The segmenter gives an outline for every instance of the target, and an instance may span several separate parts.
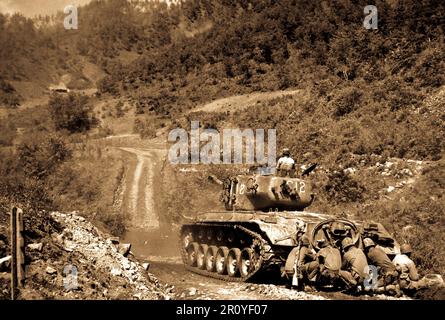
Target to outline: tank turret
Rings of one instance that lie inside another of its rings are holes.
[[[226,179],[223,183],[223,191],[221,195],[221,201],[224,202],[226,210],[245,211],[255,210],[268,211],[302,210],[310,205],[314,199],[311,184],[299,178],[281,177],[270,175],[257,175],[238,175],[234,177]]]

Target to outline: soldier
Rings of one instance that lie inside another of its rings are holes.
[[[295,163],[294,159],[290,156],[290,151],[288,148],[284,148],[282,152],[282,155],[279,159],[277,163],[277,171],[278,175],[283,177],[286,176],[290,176],[294,174],[295,168]]]
[[[286,261],[284,268],[282,271],[282,277],[291,278],[294,273],[294,268],[298,260],[299,252],[301,248],[302,238],[304,236],[305,228],[305,224],[297,221],[296,226],[296,230],[295,234],[290,235],[277,239],[278,242],[284,240],[291,239],[297,247],[293,248],[289,254]]]
[[[344,223],[343,222],[335,221],[330,226],[326,225],[327,230],[328,229],[331,239],[330,239],[333,246],[339,249],[341,249],[342,240],[347,236],[348,232]]]
[[[380,268],[381,279],[378,280],[378,286],[385,286],[389,285],[393,283],[397,280],[398,274],[396,268],[385,252],[379,247],[377,247],[373,240],[369,238],[365,238],[364,241],[365,253],[371,264],[376,266],[376,267]]]
[[[297,275],[301,281],[302,285],[309,283],[311,281],[313,281],[318,272],[319,264],[313,251],[310,247],[310,242],[308,236],[302,236],[300,244],[300,249],[296,266]]]
[[[399,272],[399,285],[402,290],[413,290],[418,289],[420,285],[419,280],[419,275],[416,267],[414,263],[410,258],[412,251],[412,247],[408,244],[403,244],[400,249],[401,253],[396,255],[392,262],[396,267]]]
[[[319,266],[321,284],[331,284],[335,286],[346,286],[347,289],[351,289],[353,287],[357,285],[357,283],[349,272],[341,269],[342,265],[342,260],[340,250],[334,247],[323,239],[319,241],[320,250],[317,255],[317,257],[320,267]]]
[[[366,256],[363,251],[355,246],[352,239],[349,236],[343,239],[342,243],[343,253],[344,251],[342,269],[350,272],[352,276],[356,281],[358,283],[363,283],[364,279],[369,275],[366,272],[368,265]]]

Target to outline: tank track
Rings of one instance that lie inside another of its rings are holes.
[[[231,282],[246,282],[259,272],[262,268],[264,260],[265,255],[271,252],[271,249],[266,240],[259,234],[247,228],[240,225],[222,224],[218,224],[217,226],[213,224],[200,223],[188,227],[196,227],[205,226],[214,228],[217,227],[222,227],[231,228],[234,230],[238,229],[252,237],[252,243],[250,249],[256,246],[259,250],[259,255],[254,264],[254,268],[250,272],[248,275],[244,276],[233,277],[226,274],[219,274],[216,272],[212,272],[189,265],[188,262],[187,248],[183,244],[183,240],[182,233],[184,229],[188,226],[186,225],[181,229],[180,246],[181,255],[185,268],[190,271],[201,275],[213,278],[220,280]]]

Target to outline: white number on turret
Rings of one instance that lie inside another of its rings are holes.
[[[239,193],[240,195],[244,194],[245,188],[246,187],[245,184],[241,184],[240,186]]]
[[[305,191],[305,182],[301,181],[299,184],[299,193],[304,193]]]
[[[293,183],[295,183],[295,190],[298,190],[299,193],[304,193],[305,191],[305,182],[301,181],[297,181],[293,182],[294,181],[288,181],[287,184],[290,188],[293,188]]]

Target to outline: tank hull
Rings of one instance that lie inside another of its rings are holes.
[[[304,234],[309,238],[313,249],[318,250],[316,241],[325,236],[323,225],[328,225],[335,221],[340,221],[349,227],[349,236],[353,237],[359,247],[362,245],[361,238],[366,232],[366,223],[337,218],[323,214],[299,211],[264,212],[258,211],[214,211],[199,215],[196,220],[182,225],[181,232],[181,254],[186,268],[199,274],[227,281],[248,281],[262,273],[282,269],[291,250],[297,246],[296,233]],[[393,240],[391,243],[382,244],[382,248],[389,254],[394,254],[398,252],[398,244]]]

